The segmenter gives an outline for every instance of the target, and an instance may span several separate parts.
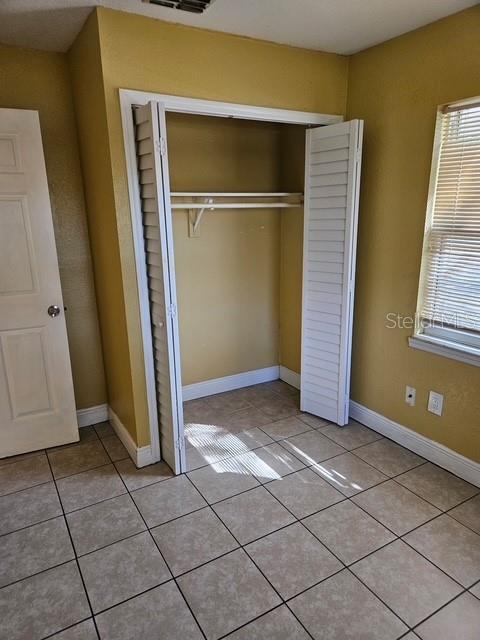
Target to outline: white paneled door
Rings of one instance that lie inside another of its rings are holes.
[[[352,331],[359,188],[363,126],[363,121],[353,121],[311,129],[307,132],[305,178],[304,252],[302,326],[301,398],[301,409],[341,425],[348,423]]]
[[[135,109],[135,132],[145,253],[152,333],[161,455],[176,474],[185,470],[185,459],[183,413],[181,390],[180,360],[172,221],[170,198],[165,113],[161,103],[151,102]]]
[[[38,113],[34,111],[11,109],[0,109],[0,458],[79,440],[64,311]]]

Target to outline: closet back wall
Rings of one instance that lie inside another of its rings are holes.
[[[302,286],[303,268],[303,226],[304,218],[303,209],[286,209],[281,212],[280,293],[280,331],[279,364],[300,375],[301,361]],[[303,192],[305,175],[305,153],[306,127],[298,125],[283,125],[281,131],[280,179],[283,190],[291,192]]]
[[[201,223],[199,237],[190,238],[188,234],[188,212],[181,210],[174,211],[174,238],[182,365],[182,381],[184,385],[279,364],[279,332],[280,211],[272,209],[234,209],[223,211],[206,212]],[[171,191],[280,191],[280,128],[275,125],[238,120],[167,113],[167,122]]]

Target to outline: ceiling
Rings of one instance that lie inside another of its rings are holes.
[[[215,0],[204,14],[199,15],[148,4],[138,0],[0,0],[0,43],[56,51],[67,51],[93,7],[98,5],[178,23],[312,49],[344,54],[351,54],[479,3],[471,0]]]

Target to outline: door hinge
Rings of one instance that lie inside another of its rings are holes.
[[[182,449],[182,443],[180,439],[176,439],[175,442],[175,448],[179,451],[183,450]]]
[[[362,149],[359,147],[356,148],[355,157],[355,161],[356,163],[360,163],[362,156]]]
[[[164,138],[160,137],[161,138],[155,141],[155,146],[157,153],[159,153],[163,158],[166,154],[166,142]]]
[[[176,317],[177,313],[177,309],[176,304],[175,304],[171,303],[173,304],[168,305],[167,310],[169,317],[174,318]]]

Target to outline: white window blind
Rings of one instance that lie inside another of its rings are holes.
[[[480,343],[480,102],[467,106],[447,107],[439,115],[432,169],[432,175],[423,251],[418,310],[425,334],[469,345]]]

